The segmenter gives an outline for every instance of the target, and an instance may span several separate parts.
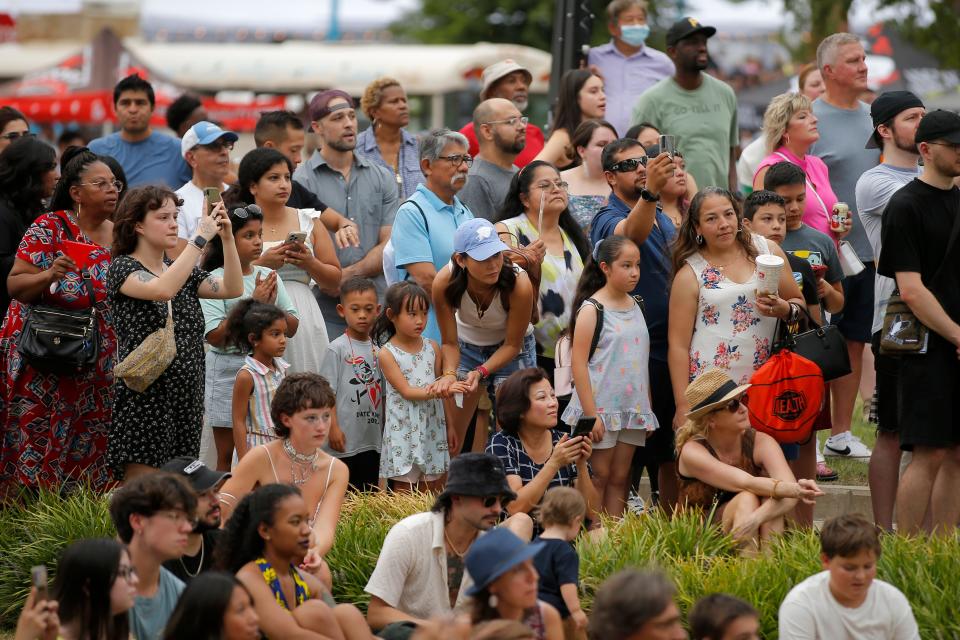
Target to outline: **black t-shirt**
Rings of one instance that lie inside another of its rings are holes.
[[[564,540],[537,538],[537,541],[544,543],[545,547],[534,557],[534,564],[539,574],[539,590],[538,597],[556,608],[563,618],[569,617],[570,613],[561,595],[560,586],[567,584],[578,584],[579,559],[575,549],[571,543]]]
[[[314,209],[319,212],[323,212],[327,207],[315,194],[297,181],[292,181],[292,189],[286,206],[298,209]]]
[[[960,322],[960,287],[958,281],[960,270],[960,242],[955,241],[947,254],[956,218],[960,215],[960,190],[955,186],[948,190],[937,188],[915,178],[892,196],[882,216],[881,251],[878,268],[878,274],[893,278],[897,272],[918,272],[924,284],[936,297],[948,315],[955,321]]]
[[[786,253],[787,258],[795,279],[797,274],[800,274],[801,279],[798,283],[802,293],[803,298],[808,308],[812,305],[819,304],[817,285],[817,281],[809,261],[803,258],[800,258],[790,253]]]
[[[195,556],[185,556],[164,562],[163,566],[186,584],[199,574],[212,568],[214,561],[214,553],[221,530],[217,529],[202,532],[203,545],[200,552]]]

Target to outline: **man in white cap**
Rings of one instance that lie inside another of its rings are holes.
[[[181,154],[192,170],[192,179],[175,192],[183,202],[178,215],[178,235],[177,246],[171,257],[175,259],[185,247],[187,242],[196,235],[197,226],[203,213],[205,188],[216,188],[224,192],[229,186],[224,181],[230,169],[230,152],[238,138],[236,133],[224,130],[209,121],[200,121],[188,129],[181,141]]]
[[[506,59],[485,68],[482,74],[483,87],[480,93],[481,102],[493,98],[501,98],[511,101],[522,114],[527,109],[529,102],[529,87],[532,82],[532,73],[512,59]],[[520,168],[531,162],[544,147],[544,137],[542,129],[530,123],[526,124],[525,148],[515,157],[514,164]],[[480,151],[475,130],[475,122],[470,122],[459,131],[469,140],[469,153],[475,157]]]

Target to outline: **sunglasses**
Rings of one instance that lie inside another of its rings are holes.
[[[743,395],[739,398],[735,398],[729,401],[724,407],[728,412],[733,413],[737,413],[742,405],[746,407],[748,403],[748,399],[746,395]]]
[[[257,204],[253,204],[243,207],[239,207],[232,210],[231,215],[236,218],[243,220],[245,220],[252,215],[258,215],[262,217],[262,210]]]
[[[501,495],[496,495],[494,496],[487,496],[483,498],[482,503],[484,508],[489,508],[493,507],[497,503],[503,504],[505,498]]]
[[[636,170],[639,164],[646,167],[648,163],[648,157],[644,156],[644,157],[624,159],[610,166],[609,171],[620,173],[625,172],[631,172]]]

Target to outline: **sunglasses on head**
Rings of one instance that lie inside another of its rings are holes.
[[[239,207],[232,210],[231,215],[234,217],[244,220],[248,218],[252,215],[258,215],[262,216],[262,210],[257,204],[253,204],[243,207]]]
[[[631,158],[622,160],[610,166],[609,170],[613,172],[631,172],[636,170],[639,165],[646,167],[648,163],[648,157],[644,156],[645,157]]]

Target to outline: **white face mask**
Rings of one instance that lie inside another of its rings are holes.
[[[632,46],[642,46],[650,33],[650,29],[648,25],[644,24],[642,25],[627,25],[621,26],[621,39],[628,44]]]

